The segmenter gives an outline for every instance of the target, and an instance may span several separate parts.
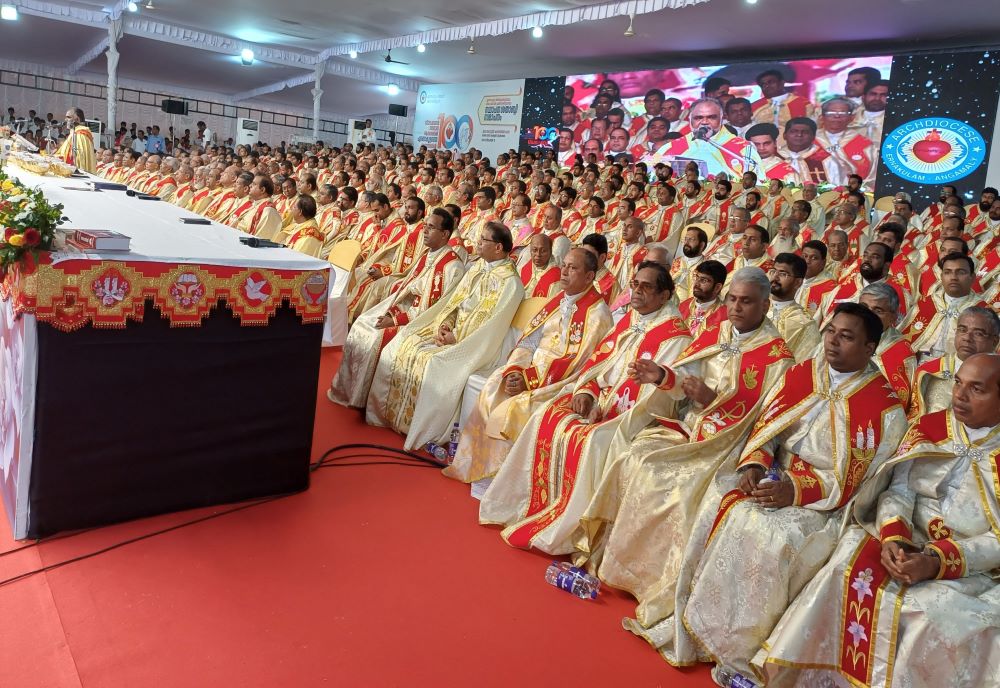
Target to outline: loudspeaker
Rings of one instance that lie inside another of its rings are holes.
[[[161,102],[161,110],[166,113],[171,114],[184,115],[188,115],[188,106],[187,101],[166,99]]]
[[[403,117],[406,117],[408,112],[408,107],[404,105],[398,104],[390,104],[388,108],[388,114],[391,115]]]
[[[362,120],[355,120],[353,126],[354,130],[366,130],[366,122]]]

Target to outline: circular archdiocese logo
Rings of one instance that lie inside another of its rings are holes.
[[[421,104],[425,104],[427,99],[427,95],[425,90],[421,89],[419,95],[419,101]]]
[[[910,121],[896,128],[885,137],[882,146],[882,156],[888,169],[894,174],[908,181],[926,184],[937,184],[953,182],[968,176],[982,164],[986,154],[986,144],[984,138],[976,129],[962,121],[943,117],[929,117]]]

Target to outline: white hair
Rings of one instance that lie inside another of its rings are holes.
[[[730,287],[738,282],[751,284],[757,287],[760,293],[762,299],[766,299],[770,297],[771,285],[766,273],[759,267],[748,266],[735,271],[732,275]]]

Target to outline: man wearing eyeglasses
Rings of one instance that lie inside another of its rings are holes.
[[[496,474],[530,416],[553,398],[580,374],[595,348],[611,328],[610,310],[593,284],[598,262],[593,254],[581,248],[574,248],[565,256],[560,269],[559,290],[530,321],[506,363],[489,376],[464,427],[453,464],[445,471],[445,475],[467,482],[475,482]],[[547,239],[543,234],[534,240]]]
[[[464,263],[448,243],[454,229],[454,218],[445,210],[439,208],[430,213],[422,223],[422,241],[426,250],[417,261],[410,272],[390,287],[385,298],[363,312],[353,323],[343,350],[343,357],[328,394],[331,401],[356,408],[364,408],[381,352],[400,330],[428,309],[450,295],[465,273]],[[419,200],[413,197],[408,203]]]
[[[598,346],[574,385],[534,413],[518,438],[485,495],[480,508],[480,523],[504,525],[501,535],[512,546],[537,549],[554,555],[573,551],[572,537],[580,516],[592,496],[612,442],[624,414],[653,389],[643,389],[630,374],[630,364],[639,359],[670,366],[691,340],[687,327],[672,304],[673,283],[666,268],[658,263],[642,262],[632,283],[631,311]]]
[[[822,115],[816,137],[817,143],[840,160],[852,173],[860,176],[864,184],[869,186],[874,183],[876,152],[871,141],[859,130],[849,128],[854,116],[855,106],[849,99],[838,97],[827,100],[822,105]]]
[[[470,375],[484,367],[497,365],[503,342],[515,313],[524,296],[524,290],[510,257],[512,238],[506,225],[491,221],[483,230],[476,251],[480,259],[474,262],[452,294],[419,315],[401,330],[380,355],[366,408],[366,419],[369,424],[389,427],[405,435],[404,449],[419,449],[429,443],[445,444],[459,414],[462,392]]]
[[[963,361],[976,354],[983,353],[995,353],[1000,342],[1000,319],[992,309],[978,306],[971,306],[962,311],[956,322],[954,340],[954,352],[921,362],[916,370],[912,387],[913,392],[909,416],[911,420],[949,407],[956,374]]]

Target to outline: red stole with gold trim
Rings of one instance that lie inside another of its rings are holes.
[[[573,491],[586,439],[601,423],[619,416],[619,409],[617,405],[610,408],[607,416],[600,423],[588,424],[585,419],[574,414],[571,405],[573,394],[565,394],[556,399],[544,410],[534,451],[531,475],[537,477],[533,481],[525,518],[518,524],[504,531],[503,538],[514,547],[529,548],[534,537],[559,517],[565,510]],[[652,358],[663,343],[675,336],[688,336],[686,325],[680,318],[668,318],[659,325],[644,333],[636,353],[636,358]],[[612,333],[601,342],[580,373],[585,376],[587,371],[605,361],[617,351],[618,340],[640,316],[632,310],[627,317],[621,319]],[[569,435],[561,478],[561,487],[557,501],[551,501],[553,486],[548,479],[552,453],[550,444],[561,424],[563,429],[560,438]],[[596,381],[591,381],[581,389],[595,396],[596,404],[603,393],[634,400],[640,386],[630,377],[626,377],[613,389],[600,389]]]
[[[510,366],[503,371],[502,378],[511,372],[522,373],[529,391],[549,385],[564,378],[567,371],[577,358],[587,318],[593,305],[602,300],[600,295],[592,285],[575,303],[576,307],[568,327],[568,342],[566,354],[552,361],[542,379],[536,366],[524,368],[517,366]],[[534,316],[524,331],[519,343],[539,328],[558,311],[565,295],[565,291],[560,291],[544,305],[542,309]]]

